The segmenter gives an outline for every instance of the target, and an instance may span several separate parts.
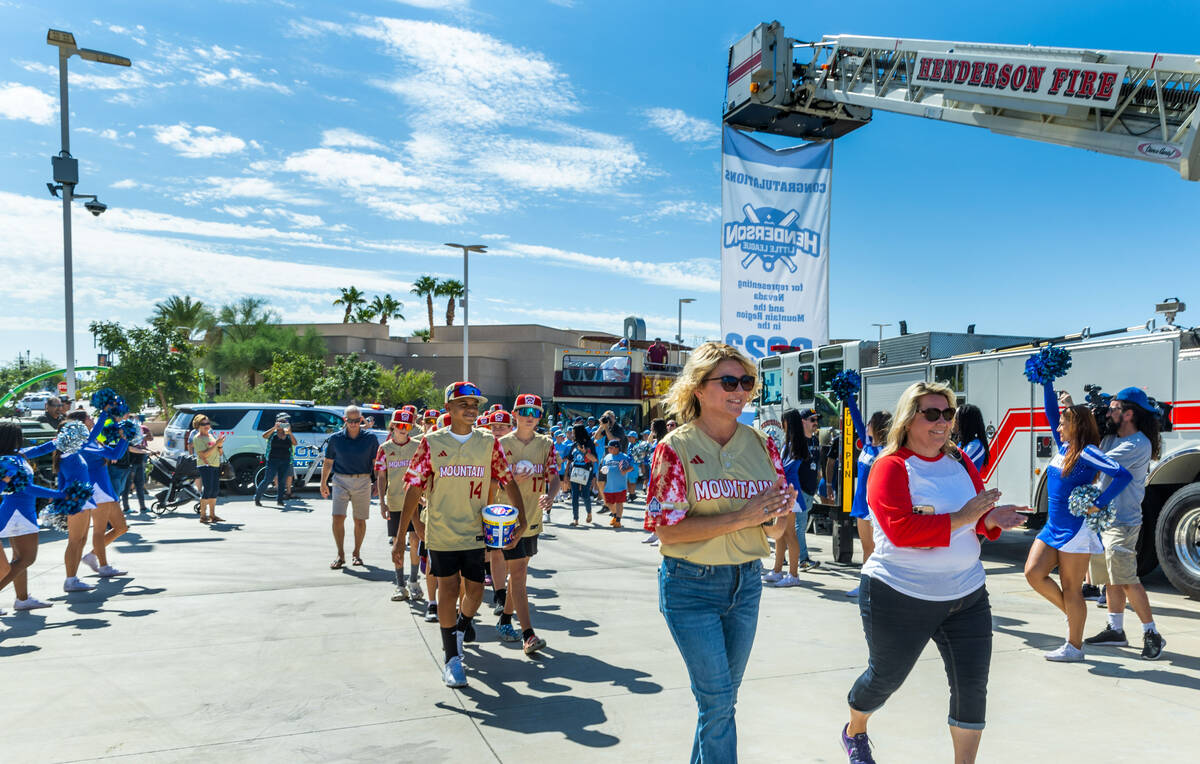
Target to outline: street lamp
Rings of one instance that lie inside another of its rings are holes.
[[[872,325],[878,328],[879,336],[879,340],[881,343],[883,328],[888,327],[892,325],[891,323],[872,323]]]
[[[84,207],[96,217],[108,208],[93,195],[78,195],[73,192],[79,179],[78,162],[69,152],[69,118],[67,61],[74,54],[86,60],[127,67],[131,66],[131,61],[125,57],[85,48],[77,48],[73,33],[52,29],[47,32],[47,44],[58,47],[59,57],[60,124],[62,150],[52,158],[53,183],[48,184],[51,195],[57,197],[58,191],[62,191],[63,209],[64,276],[65,300],[66,364],[67,397],[69,401],[74,401],[76,391],[73,322],[73,287],[71,221],[71,203],[74,198],[87,199]]]
[[[465,245],[454,243],[445,243],[446,246],[463,250],[464,264],[463,295],[461,302],[463,322],[463,370],[462,381],[470,380],[468,369],[468,332],[469,328],[468,307],[469,284],[468,277],[468,262],[469,252],[484,253],[487,249],[486,245]]]
[[[695,298],[679,298],[678,303],[678,323],[676,340],[678,345],[683,345],[682,334],[682,304],[695,302]]]

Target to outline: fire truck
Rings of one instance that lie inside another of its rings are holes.
[[[811,407],[821,412],[826,430],[844,427],[842,407],[827,394],[833,375],[846,368],[858,369],[862,377],[860,405],[865,417],[877,410],[893,411],[901,392],[915,381],[937,381],[951,386],[961,403],[970,402],[982,409],[989,439],[990,460],[981,474],[988,486],[1001,489],[1006,502],[1028,505],[1034,512],[1026,526],[1036,529],[1044,524],[1047,503],[1045,471],[1054,453],[1054,443],[1043,409],[1041,388],[1028,382],[1023,373],[1025,361],[1047,342],[1066,348],[1073,354],[1070,372],[1055,383],[1055,388],[1070,393],[1075,402],[1105,406],[1104,397],[1130,385],[1142,388],[1162,409],[1162,456],[1151,464],[1143,507],[1143,532],[1139,544],[1139,573],[1145,575],[1159,564],[1174,587],[1192,596],[1200,596],[1200,329],[1182,329],[1170,323],[1154,332],[1151,324],[1095,334],[1087,330],[1059,338],[1026,338],[926,332],[866,342],[855,341],[766,357],[758,362],[765,383],[758,414],[761,428],[771,432],[786,409]],[[852,499],[854,452],[843,449],[830,477],[832,500],[824,500],[819,507],[834,512],[833,519],[844,518]],[[1182,303],[1163,303],[1170,311],[1182,308]]]

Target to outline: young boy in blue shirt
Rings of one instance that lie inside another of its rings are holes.
[[[633,468],[631,460],[623,452],[623,444],[617,440],[611,440],[607,442],[606,453],[600,463],[601,474],[604,480],[603,499],[612,516],[610,523],[610,527],[620,527],[623,506],[627,498],[627,475]]]

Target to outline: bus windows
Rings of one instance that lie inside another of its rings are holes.
[[[762,378],[761,405],[781,404],[783,395],[782,386],[782,371],[779,369],[762,370]]]
[[[809,365],[799,366],[798,373],[798,400],[802,402],[807,402],[812,401],[815,397],[816,390],[815,385],[815,370],[813,366]]]

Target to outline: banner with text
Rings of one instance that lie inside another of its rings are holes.
[[[772,344],[812,347],[828,342],[828,245],[832,164],[832,143],[814,143],[777,151],[726,125],[723,130],[721,329],[725,342],[743,348],[753,359],[767,355]]]

